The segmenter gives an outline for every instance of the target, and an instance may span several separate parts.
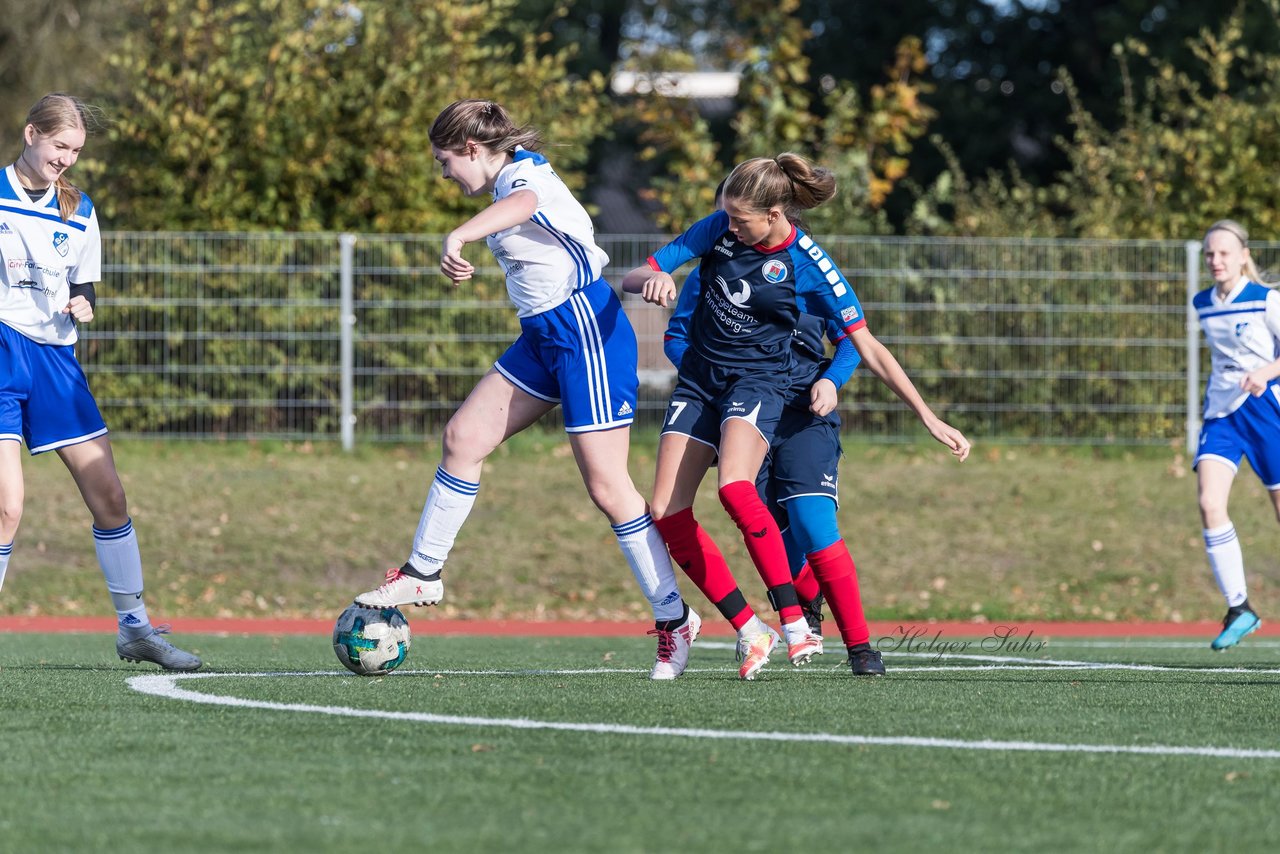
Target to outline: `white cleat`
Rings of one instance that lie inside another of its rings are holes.
[[[673,680],[682,674],[687,667],[692,643],[697,639],[701,626],[701,618],[690,608],[688,616],[684,624],[674,629],[665,631],[655,628],[647,633],[657,636],[657,653],[655,663],[650,675],[651,680]]]
[[[769,657],[780,641],[780,635],[774,630],[766,625],[766,631],[758,634],[743,636],[739,636],[737,644],[737,654],[741,664],[739,672],[740,678],[744,680],[754,680],[757,673],[768,663]]]
[[[401,607],[409,605],[426,606],[438,604],[443,598],[443,584],[437,571],[435,578],[425,579],[405,573],[401,567],[387,570],[384,583],[374,590],[358,595],[354,601],[358,604],[370,607]]]
[[[791,664],[797,667],[809,663],[813,656],[823,654],[823,639],[819,636],[807,631],[795,638],[788,633],[788,657]]]

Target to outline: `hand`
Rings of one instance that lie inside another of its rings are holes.
[[[452,233],[445,237],[442,247],[442,255],[440,265],[441,272],[450,279],[455,287],[461,282],[471,279],[475,267],[461,257],[461,250],[466,243]]]
[[[809,409],[815,416],[822,417],[835,410],[838,400],[837,389],[832,381],[824,377],[815,382],[810,391],[811,403]]]
[[[85,297],[77,295],[71,299],[61,312],[64,314],[70,314],[78,323],[87,323],[92,321],[94,317],[94,312],[93,307]]]
[[[1246,374],[1240,381],[1240,387],[1254,397],[1260,397],[1265,391],[1268,384],[1268,379],[1262,376],[1260,372],[1251,372]]]
[[[645,279],[641,292],[643,299],[647,302],[655,304],[665,308],[676,298],[677,290],[673,279],[668,273],[658,271]]]
[[[937,422],[928,426],[929,431],[935,439],[950,448],[953,454],[962,462],[969,456],[971,445],[961,432],[938,419]]]

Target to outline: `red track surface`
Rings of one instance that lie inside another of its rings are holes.
[[[1015,621],[1003,622],[871,622],[871,637],[914,638],[919,644],[937,636],[989,637],[998,632],[1012,641],[1030,638],[1077,637],[1177,637],[1209,639],[1222,630],[1219,622],[1174,623],[1170,622],[1049,622]],[[651,622],[581,622],[454,620],[417,617],[411,609],[407,614],[416,633],[440,635],[487,635],[563,637],[598,637],[642,635],[653,627]],[[332,620],[316,619],[228,618],[179,618],[171,620],[175,633],[294,635],[328,635],[332,630]],[[61,632],[115,633],[116,623],[114,617],[0,616],[0,632],[56,633]],[[729,637],[733,633],[728,625],[708,619],[704,624],[703,635]],[[1257,635],[1280,637],[1280,626],[1264,623]]]

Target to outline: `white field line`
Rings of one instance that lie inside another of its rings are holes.
[[[179,687],[179,681],[215,678],[354,677],[339,671],[305,672],[158,674],[135,676],[126,680],[130,688],[143,694],[209,705],[370,719],[392,720],[446,725],[525,730],[547,730],[620,735],[776,742],[908,747],[984,751],[1050,752],[1171,756],[1194,756],[1240,759],[1280,759],[1280,750],[1208,746],[1076,744],[1046,742],[948,739],[908,736],[868,736],[825,733],[799,733],[664,727],[645,727],[607,723],[583,723],[546,721],[524,718],[492,718],[277,702],[208,694]],[[504,671],[405,671],[402,675],[552,675],[642,673],[647,671],[599,668],[580,670]],[[996,666],[969,666],[958,668],[937,667],[927,669],[1000,669]]]

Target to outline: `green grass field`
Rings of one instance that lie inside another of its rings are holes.
[[[1220,620],[1224,607],[1206,563],[1195,499],[1195,478],[1176,449],[1107,450],[984,447],[980,442],[971,460],[959,465],[937,446],[849,446],[841,468],[841,527],[858,565],[867,612],[872,619],[1049,620]],[[351,596],[380,582],[383,569],[404,562],[438,458],[438,447],[362,447],[350,455],[331,445],[250,443],[120,442],[115,448],[142,548],[151,609],[163,616],[333,616]],[[649,616],[604,519],[589,502],[563,436],[533,432],[498,450],[486,466],[479,499],[450,559],[443,612],[446,617],[501,619],[642,619]],[[111,614],[94,556],[89,519],[70,479],[53,454],[25,460],[27,503],[0,605],[0,614]],[[1258,480],[1246,468],[1235,486],[1231,512],[1244,549],[1251,600],[1263,615],[1280,613],[1280,530]],[[762,610],[768,607],[740,540],[708,481],[698,501],[699,517],[724,550],[750,601]],[[635,436],[631,457],[633,476],[642,493],[652,484],[655,437]]]
[[[0,634],[3,802],[0,806],[0,851],[672,851],[1157,851],[1267,850],[1280,835],[1274,797],[1280,778],[1277,643],[1253,638],[1227,655],[1213,655],[1198,640],[1056,641],[1012,657],[974,645],[952,655],[886,653],[889,677],[855,681],[833,655],[799,671],[775,661],[756,683],[739,682],[728,643],[699,642],[688,673],[674,683],[654,684],[644,678],[653,653],[650,638],[501,639],[431,636],[429,620],[417,619],[414,648],[402,670],[384,678],[356,678],[340,668],[325,637],[185,637],[212,668],[194,679],[116,661],[110,636]]]
[[[385,679],[358,679],[340,668],[325,636],[223,637],[183,633],[182,617],[335,617],[350,598],[404,559],[438,455],[438,448],[365,447],[353,454],[310,444],[121,442],[116,449],[143,550],[152,615],[176,620],[180,643],[204,656],[210,667],[191,679],[117,661],[110,636],[0,633],[0,771],[10,783],[0,807],[0,851],[343,851],[377,849],[486,852],[1133,851],[1266,850],[1280,835],[1273,797],[1280,779],[1279,643],[1256,636],[1228,655],[1210,655],[1206,640],[1060,641],[1012,656],[973,645],[950,654],[887,652],[888,678],[855,681],[835,654],[799,671],[774,663],[757,683],[739,682],[728,642],[704,637],[686,674],[673,684],[651,684],[652,638],[521,639],[431,635],[432,619],[617,620],[647,617],[607,526],[587,500],[563,437],[532,433],[501,449],[487,465],[479,502],[450,560],[445,604],[411,618],[417,635],[407,665]],[[850,446],[841,470],[841,526],[856,558],[869,618],[888,621],[1217,620],[1223,608],[1203,555],[1192,476],[1179,452],[983,447],[963,466],[931,447]],[[27,504],[0,604],[0,614],[109,615],[84,508],[61,464],[47,456],[25,461]],[[1257,479],[1242,472],[1231,509],[1245,552],[1252,602],[1265,619],[1280,612],[1280,533]],[[708,487],[698,508],[758,610],[768,609],[735,531]],[[653,440],[637,437],[630,462],[641,491],[652,481]],[[686,584],[686,596],[708,618],[715,610]]]

